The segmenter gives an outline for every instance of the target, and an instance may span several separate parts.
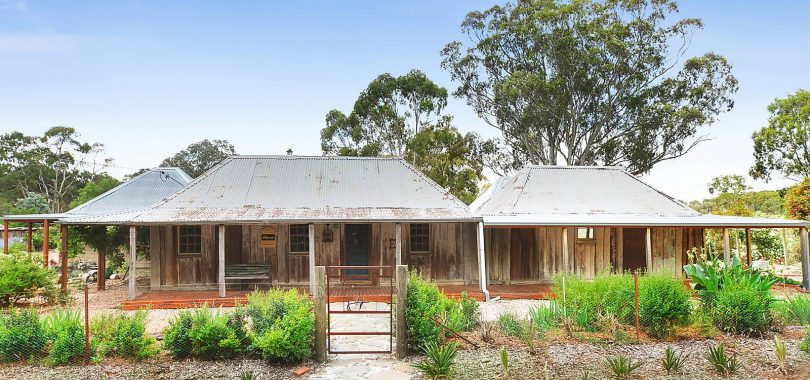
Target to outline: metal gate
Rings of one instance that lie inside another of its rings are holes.
[[[327,336],[327,345],[329,354],[384,354],[393,352],[393,314],[394,278],[395,266],[326,266]],[[339,314],[389,314],[389,331],[332,331],[332,315]],[[332,336],[389,336],[388,350],[354,351],[332,349]],[[362,310],[363,303],[382,301],[388,305],[387,310]],[[333,310],[331,302],[345,302],[346,307],[342,310]],[[381,285],[380,279],[389,281],[389,286]],[[351,304],[360,305],[356,311],[351,309]],[[374,299],[379,301],[368,301]]]

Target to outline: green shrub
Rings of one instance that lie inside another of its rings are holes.
[[[202,306],[191,310],[181,310],[177,317],[170,321],[169,326],[165,329],[164,346],[177,358],[192,357],[207,360],[233,357],[243,349],[234,331],[228,324],[229,317],[218,310],[210,310],[206,304]]]
[[[498,324],[499,328],[504,335],[511,336],[521,338],[525,338],[528,334],[527,323],[519,319],[515,314],[511,313],[505,313],[498,316]]]
[[[93,317],[91,321],[91,337],[97,346],[95,361],[99,360],[108,354],[141,360],[157,354],[159,350],[155,339],[147,335],[145,330],[146,310],[140,310],[131,315],[123,314],[102,314]]]
[[[409,272],[407,299],[406,320],[408,343],[409,347],[413,350],[421,350],[429,344],[438,344],[441,338],[442,331],[433,319],[438,320],[442,314],[445,305],[444,298],[438,288],[435,284],[425,280],[415,272]]]
[[[557,325],[562,315],[556,303],[552,302],[548,304],[543,303],[530,309],[529,314],[531,319],[538,331],[545,331],[552,328]]]
[[[690,315],[691,307],[689,302],[690,296],[689,292],[680,280],[666,274],[642,276],[639,283],[639,318],[641,323],[653,337],[662,338],[670,334],[674,327],[687,321]]]
[[[785,323],[800,325],[810,325],[810,296],[804,295],[799,295],[783,301],[775,301],[774,307],[779,315]]]
[[[303,360],[311,356],[314,344],[315,320],[310,300],[295,289],[285,290],[273,289],[266,292],[257,291],[249,294],[246,312],[251,318],[255,335],[254,345],[259,351],[264,359],[275,362],[290,362]]]
[[[799,346],[800,349],[805,352],[810,354],[810,326],[809,326],[805,328],[805,336],[801,342]]]
[[[412,365],[418,370],[428,379],[451,379],[454,371],[453,364],[458,351],[457,346],[452,342],[444,346],[440,346],[433,342],[429,342],[423,348],[426,358]]]
[[[463,292],[461,298],[457,300],[447,297],[440,293],[440,297],[444,306],[444,322],[449,328],[455,331],[472,331],[477,326],[479,318],[479,307],[478,303],[475,299],[468,297],[467,293]]]
[[[709,312],[713,324],[722,331],[737,334],[745,334],[762,333],[771,327],[772,323],[771,306],[773,299],[769,291],[763,291],[744,281],[729,281],[715,293]]]
[[[0,315],[0,361],[19,361],[24,360],[41,355],[47,342],[45,334],[41,327],[41,323],[38,315],[36,311],[32,309],[17,309],[12,307],[8,314]]]
[[[562,279],[565,278],[566,286],[565,297],[566,307],[577,323],[581,327],[589,331],[596,330],[595,324],[600,315],[614,315],[621,323],[632,323],[634,319],[634,289],[632,276],[627,274],[613,274],[603,273],[598,275],[592,280],[587,280],[572,276],[555,276],[553,291],[561,300],[563,295]]]
[[[59,309],[47,315],[43,321],[43,329],[50,342],[50,347],[47,360],[48,365],[62,365],[80,361],[85,355],[85,341],[84,328],[81,315],[77,310]]]
[[[11,251],[9,255],[0,255],[0,306],[10,305],[22,299],[26,299],[38,295],[44,297],[47,301],[52,302],[56,299],[57,292],[54,282],[56,278],[56,273],[48,269],[42,268],[42,264],[37,255],[29,255],[16,249]]]
[[[684,271],[690,279],[692,285],[699,295],[705,307],[711,307],[713,301],[717,292],[721,290],[726,284],[737,283],[744,283],[753,289],[760,291],[766,292],[781,279],[767,272],[754,271],[750,268],[744,268],[739,258],[736,254],[732,259],[731,265],[727,266],[720,260],[710,260],[705,262],[686,265],[683,267]]]

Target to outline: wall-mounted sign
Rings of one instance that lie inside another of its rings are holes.
[[[277,225],[267,225],[261,227],[261,233],[260,235],[261,239],[260,244],[261,248],[275,248],[277,241]]]
[[[333,242],[334,236],[334,232],[332,228],[331,229],[329,224],[327,224],[322,234],[322,242],[329,242],[329,243]]]

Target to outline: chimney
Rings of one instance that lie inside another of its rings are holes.
[[[290,147],[286,152],[288,156],[292,156],[293,155],[293,151]]]

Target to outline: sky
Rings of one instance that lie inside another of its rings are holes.
[[[104,143],[107,155],[116,159],[110,173],[119,177],[145,167],[152,167],[191,143],[204,139],[228,139],[240,154],[283,154],[289,148],[301,155],[320,155],[319,132],[329,109],[349,111],[357,95],[380,73],[400,75],[419,68],[438,84],[453,90],[455,85],[440,67],[440,49],[453,40],[467,41],[459,26],[467,12],[488,9],[495,1],[275,1],[72,1],[0,0],[0,134],[16,130],[35,136],[58,124],[77,128],[85,141]],[[643,180],[684,201],[708,197],[707,184],[715,175],[746,174],[753,163],[751,133],[768,124],[767,104],[800,88],[810,88],[810,17],[810,2],[796,1],[681,1],[679,17],[701,17],[706,27],[695,35],[687,54],[695,57],[711,50],[727,57],[740,84],[733,110],[720,116],[717,122],[699,131],[712,137],[684,157],[657,165]],[[450,98],[447,110],[461,131],[475,131],[487,137],[498,137],[497,131],[476,117],[462,99]],[[777,176],[769,183],[750,181],[755,189],[779,189],[792,183]]]

